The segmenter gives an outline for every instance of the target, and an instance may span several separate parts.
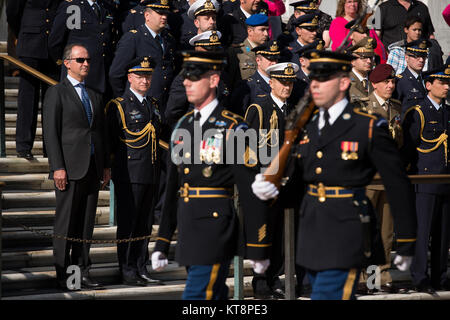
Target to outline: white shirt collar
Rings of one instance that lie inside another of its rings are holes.
[[[416,80],[418,78],[419,74],[415,72],[415,71],[408,67],[409,70],[415,78]]]
[[[138,93],[130,87],[130,91],[134,94],[141,104],[143,101],[143,100],[145,97]]]
[[[79,83],[85,84],[85,82],[83,81],[81,82],[75,79],[68,74],[67,73],[67,78],[75,88]]]
[[[147,28],[153,37],[154,39],[156,37],[157,33],[152,30],[152,29],[148,27],[148,25],[144,23],[144,24]]]
[[[200,118],[200,126],[204,126],[203,125],[213,112],[216,107],[218,104],[219,103],[217,98],[215,98],[215,99],[205,106],[199,111],[200,110],[195,109],[194,114],[194,118],[197,113],[200,112],[201,117]]]
[[[427,97],[431,102],[436,109],[437,110],[441,110],[439,109],[443,106],[439,104],[438,104],[428,95]]]
[[[282,106],[286,103],[284,102],[283,102],[277,98],[271,93],[270,94],[270,95],[273,100],[280,109],[282,111],[283,111],[282,108]]]
[[[265,80],[268,85],[270,78],[261,73],[259,70],[257,70],[258,74]]]
[[[378,102],[379,102],[380,106],[384,106],[382,105],[387,101],[385,100],[378,95],[377,95],[375,91],[373,93]]]
[[[246,18],[248,18],[253,14],[251,14],[247,12],[240,6],[241,11],[242,11]]]
[[[348,103],[348,99],[344,98],[332,106],[328,109],[328,112],[330,116],[329,121],[330,125],[332,125],[342,113]],[[325,124],[324,113],[325,109],[323,108],[319,108],[320,112],[319,125],[319,129],[321,129]]]
[[[368,79],[366,78],[365,78],[354,68],[352,68],[353,73],[356,75],[359,80],[359,81],[366,80]]]
[[[301,43],[297,37],[297,40],[296,40],[298,44],[300,44],[301,47],[305,46],[305,44]]]
[[[92,7],[93,4],[96,3],[98,5],[97,1],[93,2],[95,1],[89,0],[88,1],[89,5]]]

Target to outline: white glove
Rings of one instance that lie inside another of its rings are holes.
[[[258,174],[255,176],[255,180],[252,184],[252,188],[253,192],[259,199],[263,200],[267,200],[273,198],[275,198],[279,193],[279,192],[276,186],[272,183],[264,180],[264,176],[262,174]]]
[[[406,271],[409,269],[412,262],[413,257],[411,256],[401,256],[397,255],[394,260],[393,262],[396,267],[401,271]]]
[[[270,260],[268,259],[264,260],[249,260],[255,273],[259,274],[263,274],[266,271],[270,264]]]
[[[152,265],[152,269],[156,271],[160,271],[164,269],[168,264],[168,260],[165,256],[161,251],[156,251],[152,253],[151,259]]]

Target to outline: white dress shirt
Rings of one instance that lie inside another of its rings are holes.
[[[442,106],[442,105],[437,103],[428,95],[427,97],[431,102],[436,109],[437,110],[439,111]]]
[[[329,121],[330,126],[333,125],[333,124],[342,113],[348,103],[348,99],[344,98],[332,106],[328,109],[328,112],[330,116]],[[325,125],[324,113],[325,109],[325,108],[320,107],[319,110],[320,118],[319,116],[318,127],[320,131]]]
[[[213,112],[218,104],[219,103],[217,98],[214,99],[214,100],[210,102],[210,103],[199,110],[195,109],[194,114],[194,120],[197,113],[201,112],[200,113],[201,116],[199,121],[201,127],[206,122],[209,117]]]
[[[160,34],[158,34],[155,32],[144,23],[144,24],[149,31],[153,37],[154,38],[158,35],[162,38]],[[159,43],[161,44],[163,50],[164,52],[164,46],[163,41]],[[157,41],[159,42],[158,39]]]
[[[130,91],[134,94],[139,101],[141,103],[142,103],[145,97],[135,91],[130,87]]]
[[[67,73],[67,78],[71,83],[74,87],[80,99],[81,102],[82,100],[82,91],[80,86],[77,85],[81,83],[80,82],[69,75]],[[92,103],[91,99],[89,97],[89,102],[91,109],[92,113],[93,112]],[[85,85],[85,83],[83,80],[82,84]]]
[[[277,98],[271,93],[270,94],[271,97],[275,103],[280,109],[282,111],[283,111],[282,106],[286,104],[286,103],[282,101]]]
[[[269,84],[269,82],[270,78],[261,73],[258,69],[257,71],[262,78],[264,79],[267,84]]]

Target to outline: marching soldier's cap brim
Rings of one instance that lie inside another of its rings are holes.
[[[152,74],[154,70],[155,64],[154,60],[149,56],[144,56],[142,57],[138,57],[132,60],[127,66],[127,73],[134,73],[144,75],[148,75]]]
[[[226,59],[225,55],[223,51],[182,51],[183,59],[183,75],[185,78],[191,76],[200,76],[205,73],[209,71],[221,71],[224,67],[226,63]]]
[[[315,77],[326,78],[330,77],[337,73],[342,72],[346,73],[351,71],[352,67],[351,61],[357,58],[352,55],[344,53],[339,53],[331,51],[326,51],[314,50],[309,52],[305,53],[306,58],[308,58],[310,62],[310,67],[309,65],[310,72],[309,76],[312,80]]]
[[[396,78],[396,74],[394,68],[389,64],[379,64],[371,71],[368,78],[370,82],[375,83],[381,82],[386,80],[389,79],[394,79]]]
[[[266,69],[266,73],[269,74],[270,78],[273,78],[284,81],[296,81],[297,78],[296,73],[298,72],[299,68],[297,64],[289,62],[282,62],[284,63],[280,63],[270,66]]]
[[[189,18],[194,19],[198,16],[200,15],[204,15],[214,13],[212,14],[217,14],[220,8],[220,4],[215,0],[196,0],[189,8],[187,14]]]

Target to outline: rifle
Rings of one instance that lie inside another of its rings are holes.
[[[308,121],[315,107],[314,103],[310,97],[309,85],[305,90],[305,94],[299,101],[293,110],[286,119],[285,139],[281,148],[264,173],[265,180],[271,182],[278,188],[280,187],[284,172],[285,172],[287,161],[293,145],[301,130]],[[347,40],[354,31],[359,23],[363,23],[366,24],[370,16],[373,15],[374,9],[381,0],[377,0],[374,6],[372,7],[370,12],[360,16],[352,27],[349,32],[336,51],[338,52],[342,52]]]

